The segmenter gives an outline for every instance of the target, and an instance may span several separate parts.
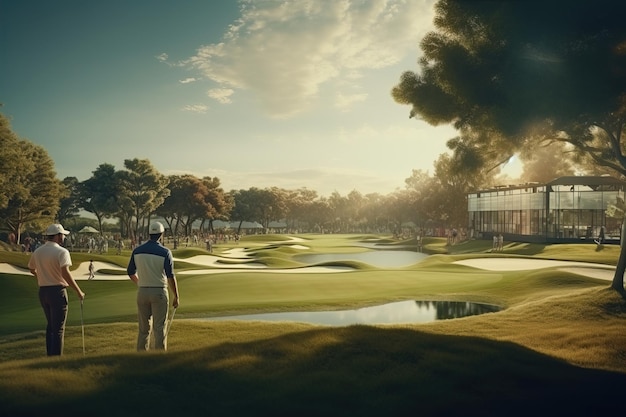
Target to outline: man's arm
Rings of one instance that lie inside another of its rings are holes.
[[[65,280],[76,292],[80,300],[84,300],[85,294],[80,288],[74,279],[69,270],[69,265],[65,265],[61,270],[62,276]]]
[[[164,271],[167,278],[169,288],[173,294],[173,298],[172,307],[177,308],[179,304],[179,296],[177,282],[176,278],[174,274],[174,270],[173,257],[171,251],[168,251],[168,255],[166,257],[164,261]]]
[[[168,285],[170,289],[173,294],[173,298],[172,305],[176,309],[179,305],[179,296],[178,292],[177,281],[175,277],[170,277],[172,278],[168,278]]]
[[[138,284],[138,277],[136,273],[134,274],[129,275],[129,278],[136,284]]]
[[[128,266],[127,267],[127,273],[130,279],[136,284],[138,284],[138,277],[136,272],[137,270],[134,257],[134,251],[131,255]]]

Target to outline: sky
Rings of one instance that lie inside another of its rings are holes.
[[[0,112],[9,118],[16,135],[44,147],[52,159],[59,179],[71,176],[85,181],[103,162],[124,170],[124,159],[147,159],[164,175],[184,174],[217,177],[226,191],[255,187],[308,188],[325,197],[336,191],[344,196],[351,192],[387,194],[404,187],[413,170],[433,171],[433,164],[456,132],[451,126],[432,126],[409,117],[410,107],[393,102],[391,91],[405,70],[417,71],[421,38],[432,29],[434,0],[109,0],[101,2],[77,0],[0,0]]]

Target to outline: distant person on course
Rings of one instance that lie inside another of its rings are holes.
[[[46,348],[48,356],[60,356],[63,352],[65,324],[67,319],[68,309],[67,286],[72,287],[76,292],[80,300],[84,299],[85,295],[72,276],[69,270],[72,263],[69,251],[62,246],[66,236],[70,232],[65,230],[61,224],[52,224],[46,229],[45,233],[47,240],[45,244],[38,247],[32,255],[28,263],[29,270],[37,279],[39,287],[39,299],[47,320],[46,335]]]
[[[95,268],[93,262],[93,260],[90,260],[90,263],[88,268],[89,274],[89,278],[87,279],[92,280],[95,276]]]
[[[169,296],[168,286],[173,296],[172,307],[177,308],[179,304],[179,297],[177,283],[174,273],[173,257],[171,251],[159,242],[165,230],[163,224],[154,221],[149,227],[150,239],[133,250],[127,269],[130,279],[138,285],[137,297],[138,321],[139,326],[138,330],[137,347],[138,351],[148,350],[151,327],[150,318],[152,318],[152,332],[154,333],[155,349],[167,350],[167,342],[165,338],[165,325],[168,313]]]

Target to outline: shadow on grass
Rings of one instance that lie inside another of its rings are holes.
[[[462,414],[487,416],[580,415],[599,415],[614,409],[614,401],[622,397],[626,379],[625,374],[578,368],[511,343],[496,342],[477,338],[435,335],[408,329],[351,326],[337,329],[322,328],[301,331],[263,340],[219,345],[165,353],[127,354],[103,356],[69,357],[57,361],[46,359],[5,363],[0,368],[0,414],[15,416],[48,415],[50,409],[63,410],[65,416],[221,415],[288,416],[395,416],[400,415],[445,416]],[[198,337],[211,338],[211,329],[194,327]],[[11,374],[23,376],[16,383]],[[63,383],[62,389],[56,386],[55,380]],[[179,327],[191,326],[181,322]]]

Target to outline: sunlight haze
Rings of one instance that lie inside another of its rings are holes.
[[[393,102],[390,92],[405,70],[417,70],[420,40],[432,27],[434,0],[384,1],[310,0],[288,1],[128,1],[87,2],[71,0],[57,2],[27,0],[0,3],[1,48],[0,111],[9,118],[17,135],[44,147],[53,160],[59,178],[73,176],[85,181],[102,162],[121,170],[125,159],[148,159],[164,175],[189,173],[199,177],[218,176],[225,190],[275,186],[290,189],[305,187],[326,196],[335,191],[345,195],[353,190],[385,194],[402,187],[414,168],[433,173],[433,162],[446,150],[445,142],[457,134],[450,126],[433,127],[408,117],[410,108]]]

